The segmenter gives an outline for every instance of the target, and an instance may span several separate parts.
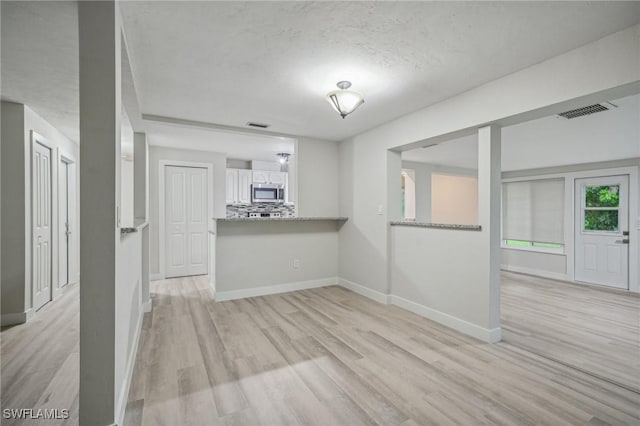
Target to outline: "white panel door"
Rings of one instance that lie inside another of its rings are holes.
[[[33,144],[32,173],[32,266],[33,308],[37,310],[51,300],[52,264],[51,236],[52,201],[51,197],[52,189],[51,177],[52,171],[51,153],[50,149],[37,142]]]
[[[187,257],[188,265],[188,275],[198,275],[207,274],[208,264],[207,254],[208,252],[208,240],[207,236],[208,232],[207,203],[207,169],[201,168],[187,168],[188,182],[187,187],[188,191],[187,202],[187,207],[188,219],[187,223],[189,248]]]
[[[58,254],[58,281],[59,288],[69,283],[69,236],[70,232],[69,209],[69,164],[62,160],[59,165],[58,198],[58,209],[59,207],[58,219],[59,223],[58,228],[59,237],[58,238],[59,245]]]
[[[619,288],[628,289],[628,185],[629,179],[628,175],[591,178],[575,179],[575,281],[596,284]]]
[[[181,276],[207,274],[207,269],[207,170],[202,168],[166,166],[165,173],[165,261],[167,278]]]
[[[252,170],[238,170],[238,197],[237,201],[242,204],[251,204],[251,196],[252,174]]]

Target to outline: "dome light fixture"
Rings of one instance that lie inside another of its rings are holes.
[[[357,109],[364,101],[363,96],[359,93],[348,89],[351,87],[351,82],[347,81],[339,81],[336,86],[341,90],[336,90],[331,92],[326,95],[326,99],[341,116],[343,119]]]

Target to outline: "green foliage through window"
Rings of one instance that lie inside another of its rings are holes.
[[[586,207],[619,207],[619,185],[612,185],[610,186],[586,186],[586,191],[585,195]]]
[[[552,243],[535,242],[520,240],[510,240],[508,239],[504,241],[506,245],[512,247],[533,247],[544,248],[561,249],[563,245]]]
[[[506,240],[506,245],[510,246],[521,247],[528,247],[530,246],[530,242],[529,241],[515,240]]]
[[[584,229],[586,231],[618,231],[618,210],[585,210]]]

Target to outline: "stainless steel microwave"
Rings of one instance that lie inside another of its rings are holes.
[[[284,203],[285,199],[285,192],[284,185],[270,184],[252,184],[252,203]]]

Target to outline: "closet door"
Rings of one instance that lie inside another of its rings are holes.
[[[165,261],[167,278],[192,275],[207,274],[207,169],[201,168],[166,166],[165,173],[165,249],[166,257]]]
[[[35,311],[51,300],[52,268],[52,251],[51,247],[52,237],[52,228],[51,224],[52,212],[52,184],[51,180],[52,174],[52,168],[51,149],[35,141],[33,145],[32,168],[32,233],[33,239],[32,264],[33,306]]]

